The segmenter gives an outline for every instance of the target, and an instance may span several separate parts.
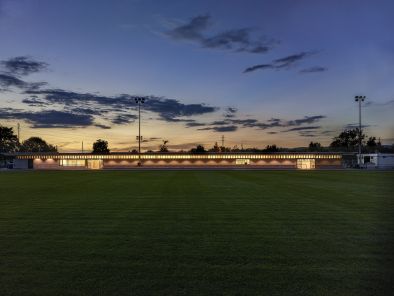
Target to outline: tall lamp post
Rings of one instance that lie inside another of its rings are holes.
[[[135,101],[138,105],[138,116],[139,124],[138,141],[138,150],[139,160],[138,164],[140,167],[141,163],[141,103],[142,105],[145,101],[145,98],[141,97],[137,97],[136,96]]]
[[[362,131],[361,116],[361,111],[362,103],[366,98],[366,96],[355,96],[355,101],[358,102],[359,110],[359,137],[358,142],[359,164],[359,168],[361,165],[361,150],[362,138],[361,140],[362,135]]]

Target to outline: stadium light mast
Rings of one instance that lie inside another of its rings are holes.
[[[138,135],[138,150],[139,160],[138,164],[140,167],[141,163],[141,103],[142,105],[145,101],[145,98],[143,97],[135,97],[135,101],[138,105],[138,118],[139,122]]]
[[[358,150],[359,156],[358,154],[359,162],[359,168],[361,165],[361,150],[362,138],[361,140],[362,135],[362,131],[361,116],[361,111],[362,103],[366,98],[366,96],[355,96],[355,102],[358,102],[359,110],[359,133],[358,146]]]

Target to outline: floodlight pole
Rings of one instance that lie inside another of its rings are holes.
[[[138,160],[139,158],[138,164],[140,167],[141,163],[141,103],[142,105],[145,101],[145,98],[141,97],[137,97],[136,96],[135,101],[138,105],[138,121],[139,125],[138,132]]]
[[[140,110],[141,104],[139,101],[138,105],[139,121],[139,137],[138,135],[139,143],[138,151],[139,155],[139,159],[140,159],[141,147],[141,114]]]
[[[361,167],[361,152],[362,138],[361,140],[362,134],[362,128],[361,117],[361,113],[362,101],[363,103],[366,97],[367,96],[355,96],[355,101],[358,102],[359,108],[359,132],[358,147],[358,151],[359,167]]]

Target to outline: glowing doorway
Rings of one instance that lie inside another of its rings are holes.
[[[315,169],[315,159],[297,159],[297,169],[304,169],[306,170],[311,169]]]
[[[87,167],[90,169],[96,170],[104,168],[103,167],[103,160],[88,160],[87,163]]]

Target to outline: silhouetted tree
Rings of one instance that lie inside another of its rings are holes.
[[[163,140],[163,144],[161,146],[160,144],[159,151],[165,153],[169,151],[167,145],[167,143],[170,141],[166,140]]]
[[[57,152],[57,148],[54,146],[47,143],[46,141],[39,137],[30,137],[30,138],[24,141],[23,142],[20,148],[20,151],[25,152]]]
[[[0,126],[0,153],[8,153],[17,151],[19,148],[20,144],[16,135],[14,135],[13,128],[11,128]]]
[[[133,150],[132,148],[131,153],[136,154],[138,154],[138,150],[134,149]]]
[[[319,151],[321,148],[321,144],[318,142],[313,142],[311,141],[309,145],[309,149],[307,150],[312,151]]]
[[[215,142],[215,144],[212,149],[209,150],[212,152],[220,152],[221,150],[221,146],[220,148],[217,142]]]
[[[279,150],[275,144],[271,145],[267,145],[265,149],[262,151],[267,152],[279,152]]]
[[[196,148],[193,148],[189,151],[192,153],[205,153],[206,151],[204,147],[205,146],[200,145],[197,145]]]
[[[231,150],[231,148],[222,146],[220,148],[220,152],[230,152]]]
[[[369,138],[366,143],[367,146],[373,148],[378,146],[378,145],[376,141],[376,137],[369,137]]]
[[[359,130],[360,129],[356,128],[355,129],[345,130],[338,135],[338,136],[333,139],[333,142],[329,145],[332,147],[340,147],[345,148],[352,149],[358,145],[359,141]],[[361,141],[363,142],[366,136],[363,132],[361,135]]]
[[[93,145],[93,149],[92,153],[99,154],[106,154],[110,153],[110,151],[108,147],[108,142],[104,140],[100,139],[98,139]]]

